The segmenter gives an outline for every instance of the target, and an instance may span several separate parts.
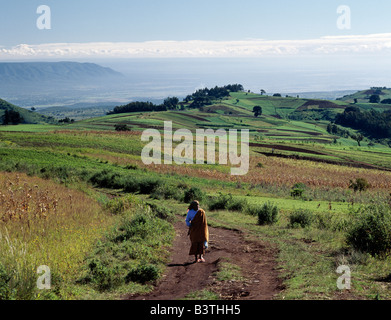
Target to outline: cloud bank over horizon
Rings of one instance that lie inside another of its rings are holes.
[[[49,59],[111,58],[230,58],[289,56],[302,56],[306,55],[317,56],[325,56],[343,54],[349,55],[390,54],[391,50],[391,33],[380,33],[382,34],[335,36],[327,36],[315,39],[297,40],[271,40],[255,39],[232,41],[204,41],[200,40],[178,41],[117,42],[64,43],[52,43],[31,45],[27,44],[22,44],[11,47],[0,46],[0,61]]]

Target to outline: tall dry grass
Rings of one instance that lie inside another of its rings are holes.
[[[7,285],[12,298],[19,299],[36,299],[42,292],[36,289],[36,282],[38,277],[37,268],[42,265],[48,266],[52,274],[52,285],[57,294],[61,296],[61,285],[72,279],[76,279],[84,258],[95,242],[110,223],[110,219],[102,210],[99,204],[84,193],[53,182],[22,174],[10,173],[0,173],[0,263],[5,269],[10,279]]]

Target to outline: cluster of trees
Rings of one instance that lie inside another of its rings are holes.
[[[163,104],[157,105],[150,102],[143,102],[135,101],[137,102],[132,102],[126,105],[120,106],[115,107],[113,110],[107,113],[108,115],[113,114],[127,113],[136,112],[143,112],[148,111],[146,112],[159,111],[168,111],[167,107]]]
[[[381,99],[380,95],[376,94],[374,94],[370,96],[369,101],[370,103],[374,103],[391,104],[391,99],[387,99],[381,100]],[[355,103],[357,103],[357,99],[355,99]]]
[[[361,147],[361,143],[364,139],[364,136],[361,134],[360,133],[356,134],[352,133],[349,131],[345,129],[343,129],[332,123],[330,123],[327,127],[327,129],[328,133],[340,136],[346,138],[351,138],[356,141],[357,141],[359,147],[360,145]]]
[[[348,130],[340,128],[340,127],[335,124],[331,123],[329,123],[327,127],[327,132],[331,134],[340,136],[345,138],[349,138],[351,134],[350,133]]]
[[[213,88],[207,89],[209,88],[200,89],[191,95],[188,95],[184,100],[184,102],[189,103],[191,102],[190,107],[193,108],[200,108],[206,105],[211,105],[214,100],[221,100],[228,96],[232,92],[237,92],[245,90],[241,84],[231,84],[221,87],[217,86]]]
[[[5,110],[5,112],[2,117],[2,124],[5,125],[16,125],[22,123],[24,120],[22,116],[21,116],[19,112],[12,110]]]
[[[368,135],[374,138],[382,139],[387,138],[391,138],[391,112],[389,111],[379,112],[373,109],[366,111],[362,111],[357,107],[347,107],[343,113],[337,115],[335,119],[335,124],[337,124],[359,130]]]
[[[61,119],[57,122],[62,123],[70,124],[68,123],[74,123],[75,120],[73,119],[69,119],[71,118],[67,117],[63,119]]]
[[[200,108],[207,105],[211,105],[214,100],[220,100],[224,98],[229,96],[230,92],[238,92],[244,90],[242,85],[238,84],[232,84],[221,87],[216,86],[216,87],[210,89],[206,88],[197,90],[196,92],[191,95],[188,95],[184,100],[185,103],[190,103],[190,108]],[[150,102],[132,102],[126,105],[116,107],[111,111],[106,114],[128,113],[135,112],[144,112],[161,111],[176,110],[180,104],[178,97],[167,97],[162,104],[157,105]]]

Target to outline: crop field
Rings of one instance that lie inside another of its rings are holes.
[[[369,145],[369,141],[363,141],[360,148],[355,141],[331,135],[326,131],[328,121],[291,121],[286,116],[307,102],[297,98],[273,98],[247,93],[238,93],[225,100],[198,110],[119,114],[84,120],[65,125],[24,125],[0,127],[0,251],[0,299],[118,299],[150,293],[165,273],[173,245],[176,222],[184,217],[188,204],[185,200],[186,193],[193,189],[199,190],[200,201],[206,210],[211,227],[240,231],[245,239],[259,245],[265,242],[276,250],[273,259],[281,286],[274,299],[391,299],[389,276],[391,272],[390,256],[383,252],[369,253],[354,243],[349,235],[363,213],[372,212],[371,206],[391,204],[391,149],[381,144]],[[141,141],[141,133],[148,128],[163,130],[164,121],[172,121],[174,130],[182,128],[194,131],[199,128],[250,129],[250,153],[249,172],[242,176],[231,176],[231,164],[177,164],[145,165],[140,156],[146,143]],[[247,279],[246,268],[224,260],[214,283],[204,291],[190,292],[182,298],[219,299],[226,296],[225,288]],[[340,264],[352,266],[353,286],[351,290],[342,292],[335,285],[338,275],[335,270]],[[43,264],[51,267],[53,290],[41,292],[35,288],[37,268]],[[260,225],[257,214],[266,203],[278,207],[278,219],[271,225]],[[257,104],[263,107],[263,115],[255,119],[252,110]],[[118,132],[113,129],[116,124],[126,124],[131,131]],[[363,190],[353,189],[360,179],[368,183]]]

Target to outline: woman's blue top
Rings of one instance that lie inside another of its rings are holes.
[[[198,211],[193,210],[189,210],[187,214],[186,221],[186,225],[189,227],[191,227],[191,222],[194,218]]]

